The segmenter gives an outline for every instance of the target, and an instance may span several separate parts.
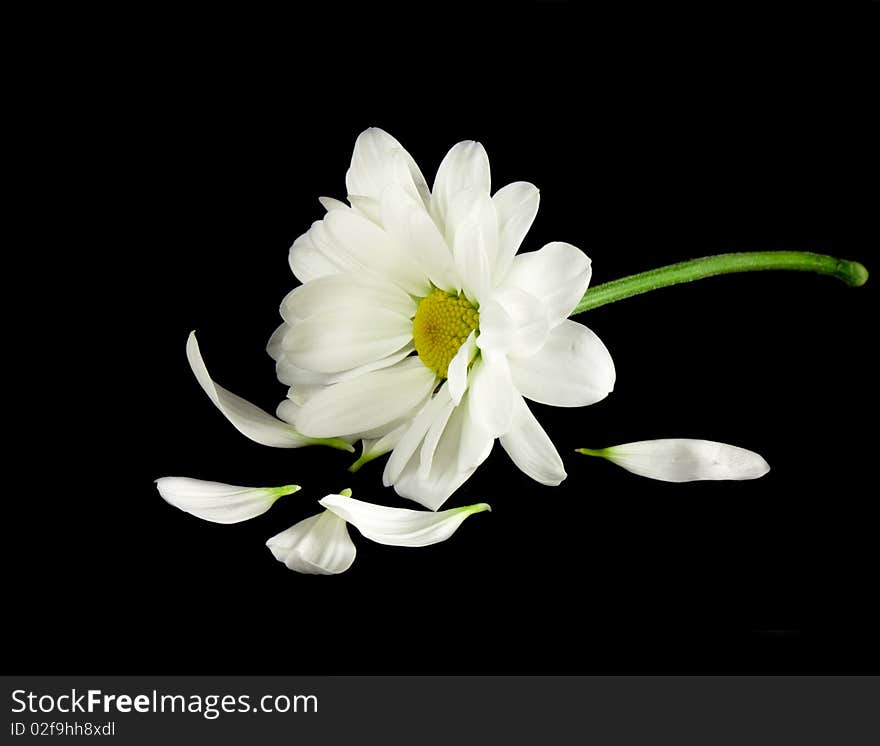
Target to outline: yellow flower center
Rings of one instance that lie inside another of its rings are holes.
[[[448,366],[471,332],[478,327],[479,315],[475,307],[463,297],[449,294],[436,288],[420,301],[413,322],[413,336],[416,352],[424,364],[441,378],[446,378]]]

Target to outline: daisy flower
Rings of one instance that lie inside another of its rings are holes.
[[[555,242],[529,253],[517,253],[538,211],[539,189],[526,182],[511,183],[492,193],[489,162],[484,146],[471,141],[456,144],[441,162],[431,189],[411,156],[394,137],[375,127],[359,135],[346,179],[348,203],[322,197],[327,214],[294,242],[289,255],[292,272],[302,284],[285,297],[280,310],[284,321],[268,343],[280,380],[291,388],[276,413],[304,438],[364,441],[360,464],[391,450],[383,480],[400,494],[436,511],[488,456],[496,439],[521,470],[542,484],[557,485],[567,476],[557,451],[525,400],[565,407],[589,405],[602,399],[614,388],[615,370],[610,354],[598,337],[585,326],[567,318],[588,288],[591,261],[572,244]]]

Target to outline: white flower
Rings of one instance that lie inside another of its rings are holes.
[[[162,497],[170,504],[182,510],[205,520],[217,523],[228,524],[244,521],[265,513],[282,496],[292,494],[300,490],[299,485],[289,485],[273,488],[252,488],[182,477],[164,477],[156,480],[157,489]]]
[[[453,147],[441,163],[431,191],[414,161],[396,140],[380,129],[369,129],[358,138],[346,182],[349,204],[322,198],[328,213],[292,245],[289,264],[302,285],[290,293],[281,306],[284,322],[268,342],[280,380],[291,387],[277,414],[304,437],[364,440],[363,462],[394,448],[383,477],[399,493],[436,511],[488,456],[496,437],[521,470],[543,484],[556,485],[566,476],[559,454],[523,399],[572,408],[602,400],[614,388],[614,366],[606,348],[591,330],[566,318],[584,294],[590,278],[590,259],[568,243],[550,243],[534,253],[516,254],[537,213],[539,194],[533,185],[518,181],[491,194],[488,157],[480,143],[464,142]]]
[[[306,519],[269,539],[267,545],[275,558],[297,572],[312,574],[338,574],[348,569],[356,557],[356,548],[348,533],[347,523],[355,525],[364,537],[381,544],[411,547],[419,547],[437,543],[448,539],[469,515],[491,509],[484,503],[438,512],[418,511],[386,507],[363,502],[350,497],[350,490],[344,490],[339,494],[330,494],[318,502],[326,509],[321,513]]]
[[[598,450],[578,449],[579,453],[604,458],[637,475],[668,482],[685,482],[703,480],[745,480],[763,477],[771,468],[760,455],[752,451],[719,442],[694,439],[659,439],[628,443]]]

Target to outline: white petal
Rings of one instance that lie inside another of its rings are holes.
[[[277,362],[283,356],[282,341],[290,326],[285,322],[280,325],[272,334],[267,344],[267,352],[271,358]]]
[[[351,472],[356,472],[365,464],[393,450],[404,434],[409,429],[411,422],[405,421],[404,423],[396,427],[386,434],[378,438],[370,438],[362,440],[362,455],[347,469]]]
[[[379,427],[408,415],[428,396],[435,383],[435,375],[417,358],[410,357],[391,367],[368,373],[355,379],[348,380],[329,386],[309,399],[302,408],[297,419],[297,425],[300,431],[319,437],[318,433],[332,433],[337,436],[341,436],[364,432]]]
[[[589,405],[604,399],[613,389],[615,378],[614,364],[606,347],[591,330],[571,320],[566,320],[551,331],[546,343],[537,353],[529,357],[518,357],[512,355],[508,358],[513,382],[519,392],[531,400],[556,406],[569,407]]]
[[[494,445],[495,438],[482,421],[475,416],[473,404],[469,391],[458,408],[462,411],[462,422],[458,438],[459,442],[458,449],[457,467],[459,471],[468,473],[468,477],[488,457]]]
[[[471,300],[479,302],[486,298],[493,285],[493,275],[498,253],[498,228],[494,205],[487,193],[468,190],[459,194],[453,204],[447,217],[446,232],[447,242],[453,246],[453,256],[462,288]]]
[[[194,332],[189,335],[186,348],[187,357],[194,375],[204,391],[215,405],[240,432],[249,438],[263,445],[285,448],[291,448],[318,443],[322,443],[347,450],[354,450],[349,446],[336,441],[327,442],[302,435],[289,425],[213,382],[203,361]],[[335,438],[335,433],[326,437]]]
[[[477,345],[481,350],[522,356],[529,356],[535,353],[545,345],[551,329],[547,306],[539,299],[515,287],[504,287],[495,289],[490,299],[480,306],[480,335],[477,339]]]
[[[542,484],[556,486],[567,476],[559,453],[550,439],[526,404],[522,397],[518,396],[512,425],[508,432],[501,436],[500,443],[516,465],[527,475]]]
[[[430,400],[414,419],[395,447],[385,469],[383,479],[385,486],[389,486],[398,479],[404,468],[421,444],[429,429],[436,419],[442,417],[447,418],[446,411],[453,406],[450,397],[448,383],[444,383],[439,390]]]
[[[348,198],[355,212],[358,213],[380,228],[384,227],[382,219],[381,206],[381,202],[377,199],[351,194]]]
[[[285,399],[276,407],[276,416],[282,420],[292,425],[296,422],[296,418],[301,408],[301,405],[289,399]]]
[[[293,325],[283,340],[284,356],[296,366],[309,370],[327,373],[335,373],[380,360],[396,352],[412,341],[412,320],[392,311],[374,308],[367,311],[353,307],[341,308],[299,321]]]
[[[385,189],[393,183],[427,203],[428,191],[426,181],[414,160],[398,141],[386,132],[378,128],[371,128],[361,133],[356,142],[350,167],[346,175],[346,185],[349,195],[368,198],[379,202]]]
[[[759,454],[742,448],[718,442],[694,439],[659,439],[628,443],[596,451],[578,449],[582,453],[602,457],[638,475],[669,482],[684,482],[700,480],[742,480],[759,478],[769,472],[770,467]]]
[[[297,366],[286,356],[282,352],[282,356],[278,360],[276,364],[276,374],[280,382],[286,385],[309,384],[319,384],[328,382],[328,378],[332,375],[339,375],[307,370]]]
[[[403,509],[375,505],[340,495],[329,495],[321,500],[320,504],[357,528],[363,536],[381,544],[397,546],[418,547],[435,544],[448,539],[468,516],[491,509],[484,503],[446,510],[438,513]]]
[[[402,360],[414,351],[413,344],[408,344],[393,354],[375,361],[344,371],[336,373],[321,373],[300,368],[292,363],[287,357],[281,357],[276,366],[276,372],[280,381],[288,386],[295,385],[311,385],[320,384],[327,385],[359,377],[365,373],[389,367]]]
[[[477,189],[489,194],[491,185],[489,161],[485,150],[479,142],[465,141],[457,144],[449,151],[441,163],[434,181],[431,197],[431,206],[441,225],[445,225],[447,214],[454,199],[463,191],[469,189]]]
[[[350,209],[348,205],[344,202],[334,198],[326,197],[319,197],[320,204],[324,207],[327,212],[337,209]]]
[[[540,195],[539,190],[532,184],[525,182],[515,182],[504,187],[496,192],[492,198],[497,213],[499,236],[499,251],[495,274],[496,281],[501,281],[506,274],[525,236],[531,227],[538,211]]]
[[[368,314],[372,308],[384,309],[412,318],[416,311],[416,304],[412,297],[393,284],[377,279],[351,273],[341,273],[316,279],[296,288],[286,296],[281,305],[281,315],[290,325],[296,321],[336,310],[340,308],[357,308]]]
[[[394,283],[407,292],[419,296],[425,296],[430,290],[430,283],[425,272],[386,232],[366,218],[351,211],[335,210],[327,214],[324,221],[327,233],[334,245],[338,246],[348,259],[353,271],[367,273]]]
[[[452,253],[446,241],[421,201],[414,199],[398,186],[393,184],[385,192],[382,199],[382,220],[386,231],[404,251],[413,257],[434,285],[450,293],[458,293],[461,287]]]
[[[552,242],[537,251],[518,255],[514,258],[509,272],[504,280],[504,285],[516,287],[543,301],[547,306],[552,325],[556,325],[568,316],[586,292],[591,276],[591,263],[588,257],[573,245],[561,242]]]
[[[471,375],[468,395],[471,412],[476,423],[493,438],[507,432],[511,427],[516,400],[520,398],[513,386],[506,356],[487,353],[475,364]]]
[[[237,486],[216,482],[180,477],[164,477],[156,480],[157,489],[166,502],[188,513],[208,521],[223,524],[230,524],[244,521],[265,513],[280,497],[294,493],[302,489],[297,485],[290,485],[274,488],[256,488]]]
[[[476,331],[472,331],[464,343],[448,365],[447,375],[450,395],[454,404],[458,406],[467,388],[468,382],[468,367],[476,355]]]
[[[449,413],[450,401],[446,385],[429,404],[433,405],[430,417],[423,417],[428,408],[422,412],[413,424],[413,434],[405,434],[388,463],[382,479],[386,485],[392,484],[399,495],[413,500],[432,510],[437,510],[453,492],[465,482],[489,455],[493,442],[486,432],[475,426],[469,414],[469,393],[463,398],[462,403]],[[444,425],[438,439],[433,426],[438,422]],[[423,467],[423,461],[430,457],[429,474]],[[422,448],[415,453],[420,443]],[[405,460],[407,453],[411,458]],[[405,466],[399,468],[401,461]]]
[[[450,402],[433,421],[425,436],[418,454],[418,478],[426,481],[430,480],[434,459],[440,440],[444,433],[450,418],[455,410],[455,406]]]
[[[306,519],[269,539],[266,543],[275,558],[286,565],[289,569],[308,574],[338,574],[348,569],[355,559],[356,549],[349,535],[345,521],[329,510],[325,510],[321,513]]]
[[[288,260],[293,274],[303,283],[325,276],[334,274],[344,269],[344,256],[327,240],[323,221],[316,221],[307,232],[298,237],[290,248]]]

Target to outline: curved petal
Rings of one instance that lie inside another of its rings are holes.
[[[410,426],[410,422],[406,422],[391,430],[383,436],[376,438],[364,438],[362,441],[362,455],[347,469],[352,473],[356,472],[365,464],[393,450]]]
[[[434,181],[431,196],[431,206],[441,225],[446,225],[447,214],[453,201],[463,190],[476,189],[489,195],[491,184],[489,161],[485,150],[480,143],[472,141],[464,141],[453,146],[444,158],[439,167]]]
[[[397,140],[382,129],[373,127],[366,130],[359,135],[356,141],[350,166],[346,175],[346,185],[349,195],[367,198],[379,202],[385,189],[390,185],[397,185],[426,204],[429,198],[429,193],[426,181],[415,161]]]
[[[164,500],[175,507],[202,519],[221,524],[230,524],[248,520],[264,513],[282,496],[292,494],[302,489],[297,485],[289,485],[273,488],[252,488],[182,477],[164,477],[156,480],[157,489]]]
[[[353,211],[334,210],[326,215],[324,222],[327,233],[331,240],[346,256],[354,271],[367,274],[392,282],[407,292],[419,296],[427,295],[431,287],[426,272],[381,228]]]
[[[267,352],[271,358],[277,362],[283,357],[282,341],[290,327],[285,321],[273,332],[267,344]]]
[[[297,418],[297,428],[316,437],[325,437],[318,433],[332,433],[337,437],[369,431],[405,417],[423,402],[435,384],[435,374],[424,366],[418,358],[408,358],[391,367],[367,373],[357,378],[344,381],[327,387],[310,398],[302,407]]]
[[[743,480],[759,478],[769,472],[770,468],[766,461],[757,453],[738,447],[718,442],[695,439],[660,439],[628,443],[599,450],[577,449],[581,453],[604,458],[635,474],[658,480],[677,483],[701,480]]]
[[[447,216],[446,229],[447,242],[453,247],[453,257],[462,288],[470,299],[479,303],[486,299],[493,285],[493,276],[498,254],[498,228],[494,205],[488,194],[471,189],[460,193],[453,203]]]
[[[393,485],[398,494],[419,503],[432,510],[437,510],[453,492],[465,482],[488,456],[494,440],[469,415],[469,392],[463,399],[461,405],[453,408],[448,393],[448,389],[445,385],[414,422],[411,431],[404,435],[388,462],[383,478],[385,486]]]
[[[523,356],[529,356],[539,351],[545,344],[551,329],[547,307],[543,301],[515,287],[497,288],[489,300],[480,306],[480,333],[476,345],[485,351]]]
[[[448,365],[447,375],[450,395],[454,404],[459,404],[467,388],[468,382],[468,368],[476,354],[476,331],[474,330],[469,335],[464,343]]]
[[[604,399],[613,389],[615,378],[614,364],[606,347],[592,331],[577,322],[566,320],[550,331],[546,344],[534,355],[527,357],[512,356],[508,358],[513,382],[520,393],[531,400],[550,405],[568,407],[589,405]]]
[[[337,199],[329,197],[319,197],[319,201],[326,211],[328,212],[335,209],[350,209],[346,203]]]
[[[186,348],[188,361],[199,384],[214,404],[239,431],[249,438],[261,444],[274,447],[291,448],[314,444],[323,444],[349,451],[353,450],[349,444],[335,439],[336,433],[326,436],[332,440],[308,437],[301,434],[288,424],[278,419],[213,382],[203,361],[194,332],[190,332]]]
[[[515,182],[504,187],[496,192],[492,198],[497,213],[499,237],[498,260],[495,271],[495,279],[498,283],[503,280],[525,236],[531,227],[538,212],[540,197],[539,190],[532,184],[525,182]]]
[[[404,251],[412,256],[435,286],[449,293],[458,293],[461,286],[452,253],[446,241],[422,203],[414,199],[397,185],[391,185],[384,193],[381,204],[383,225],[388,233]]]
[[[365,309],[354,307],[341,307],[337,309],[296,322],[283,339],[284,356],[297,367],[325,373],[336,373],[374,362],[393,354],[412,341],[412,321],[407,317],[385,309]]]
[[[439,390],[416,416],[408,428],[401,437],[395,447],[384,471],[383,480],[385,487],[389,486],[397,480],[405,467],[422,443],[425,437],[435,420],[442,417],[448,419],[447,411],[451,411],[453,405],[450,397],[448,383],[444,383]]]
[[[404,359],[414,351],[414,346],[410,343],[391,355],[341,372],[333,373],[322,373],[301,368],[295,365],[289,358],[282,356],[276,364],[276,373],[280,382],[288,386],[297,385],[328,385],[359,377],[365,373],[389,367]]]
[[[323,276],[332,275],[345,270],[358,269],[343,253],[328,240],[322,220],[314,222],[308,231],[297,238],[290,249],[288,259],[291,270],[294,275],[300,282],[305,283]]]
[[[334,494],[319,500],[320,504],[357,528],[364,537],[381,544],[396,546],[419,547],[435,544],[448,539],[468,516],[491,509],[488,504],[483,503],[437,512],[419,511],[381,506]]]
[[[475,417],[469,392],[459,407],[462,411],[462,422],[459,439],[457,466],[459,471],[465,472],[469,475],[487,459],[493,447],[495,438],[482,422]]]
[[[493,438],[507,432],[511,427],[516,400],[520,398],[513,385],[506,356],[487,353],[475,364],[470,378],[469,393],[469,405],[472,416],[477,424]]]
[[[410,318],[415,314],[417,305],[411,296],[393,284],[375,278],[365,278],[362,274],[340,273],[313,280],[296,288],[286,296],[281,305],[281,315],[289,323],[345,308],[355,307],[367,313],[375,308],[388,310]]]
[[[516,287],[543,301],[547,307],[552,326],[556,326],[568,316],[586,292],[591,276],[591,263],[588,257],[573,245],[561,242],[552,242],[537,251],[516,255],[503,285]]]
[[[500,443],[515,464],[528,476],[544,485],[555,486],[561,483],[567,476],[560,455],[551,440],[528,407],[521,396],[517,396],[517,400],[512,425],[508,432],[500,437]]]
[[[356,548],[349,535],[345,521],[329,510],[325,510],[321,513],[306,519],[269,539],[266,543],[275,558],[286,565],[289,569],[308,574],[338,574],[348,569],[354,561],[356,554]]]

